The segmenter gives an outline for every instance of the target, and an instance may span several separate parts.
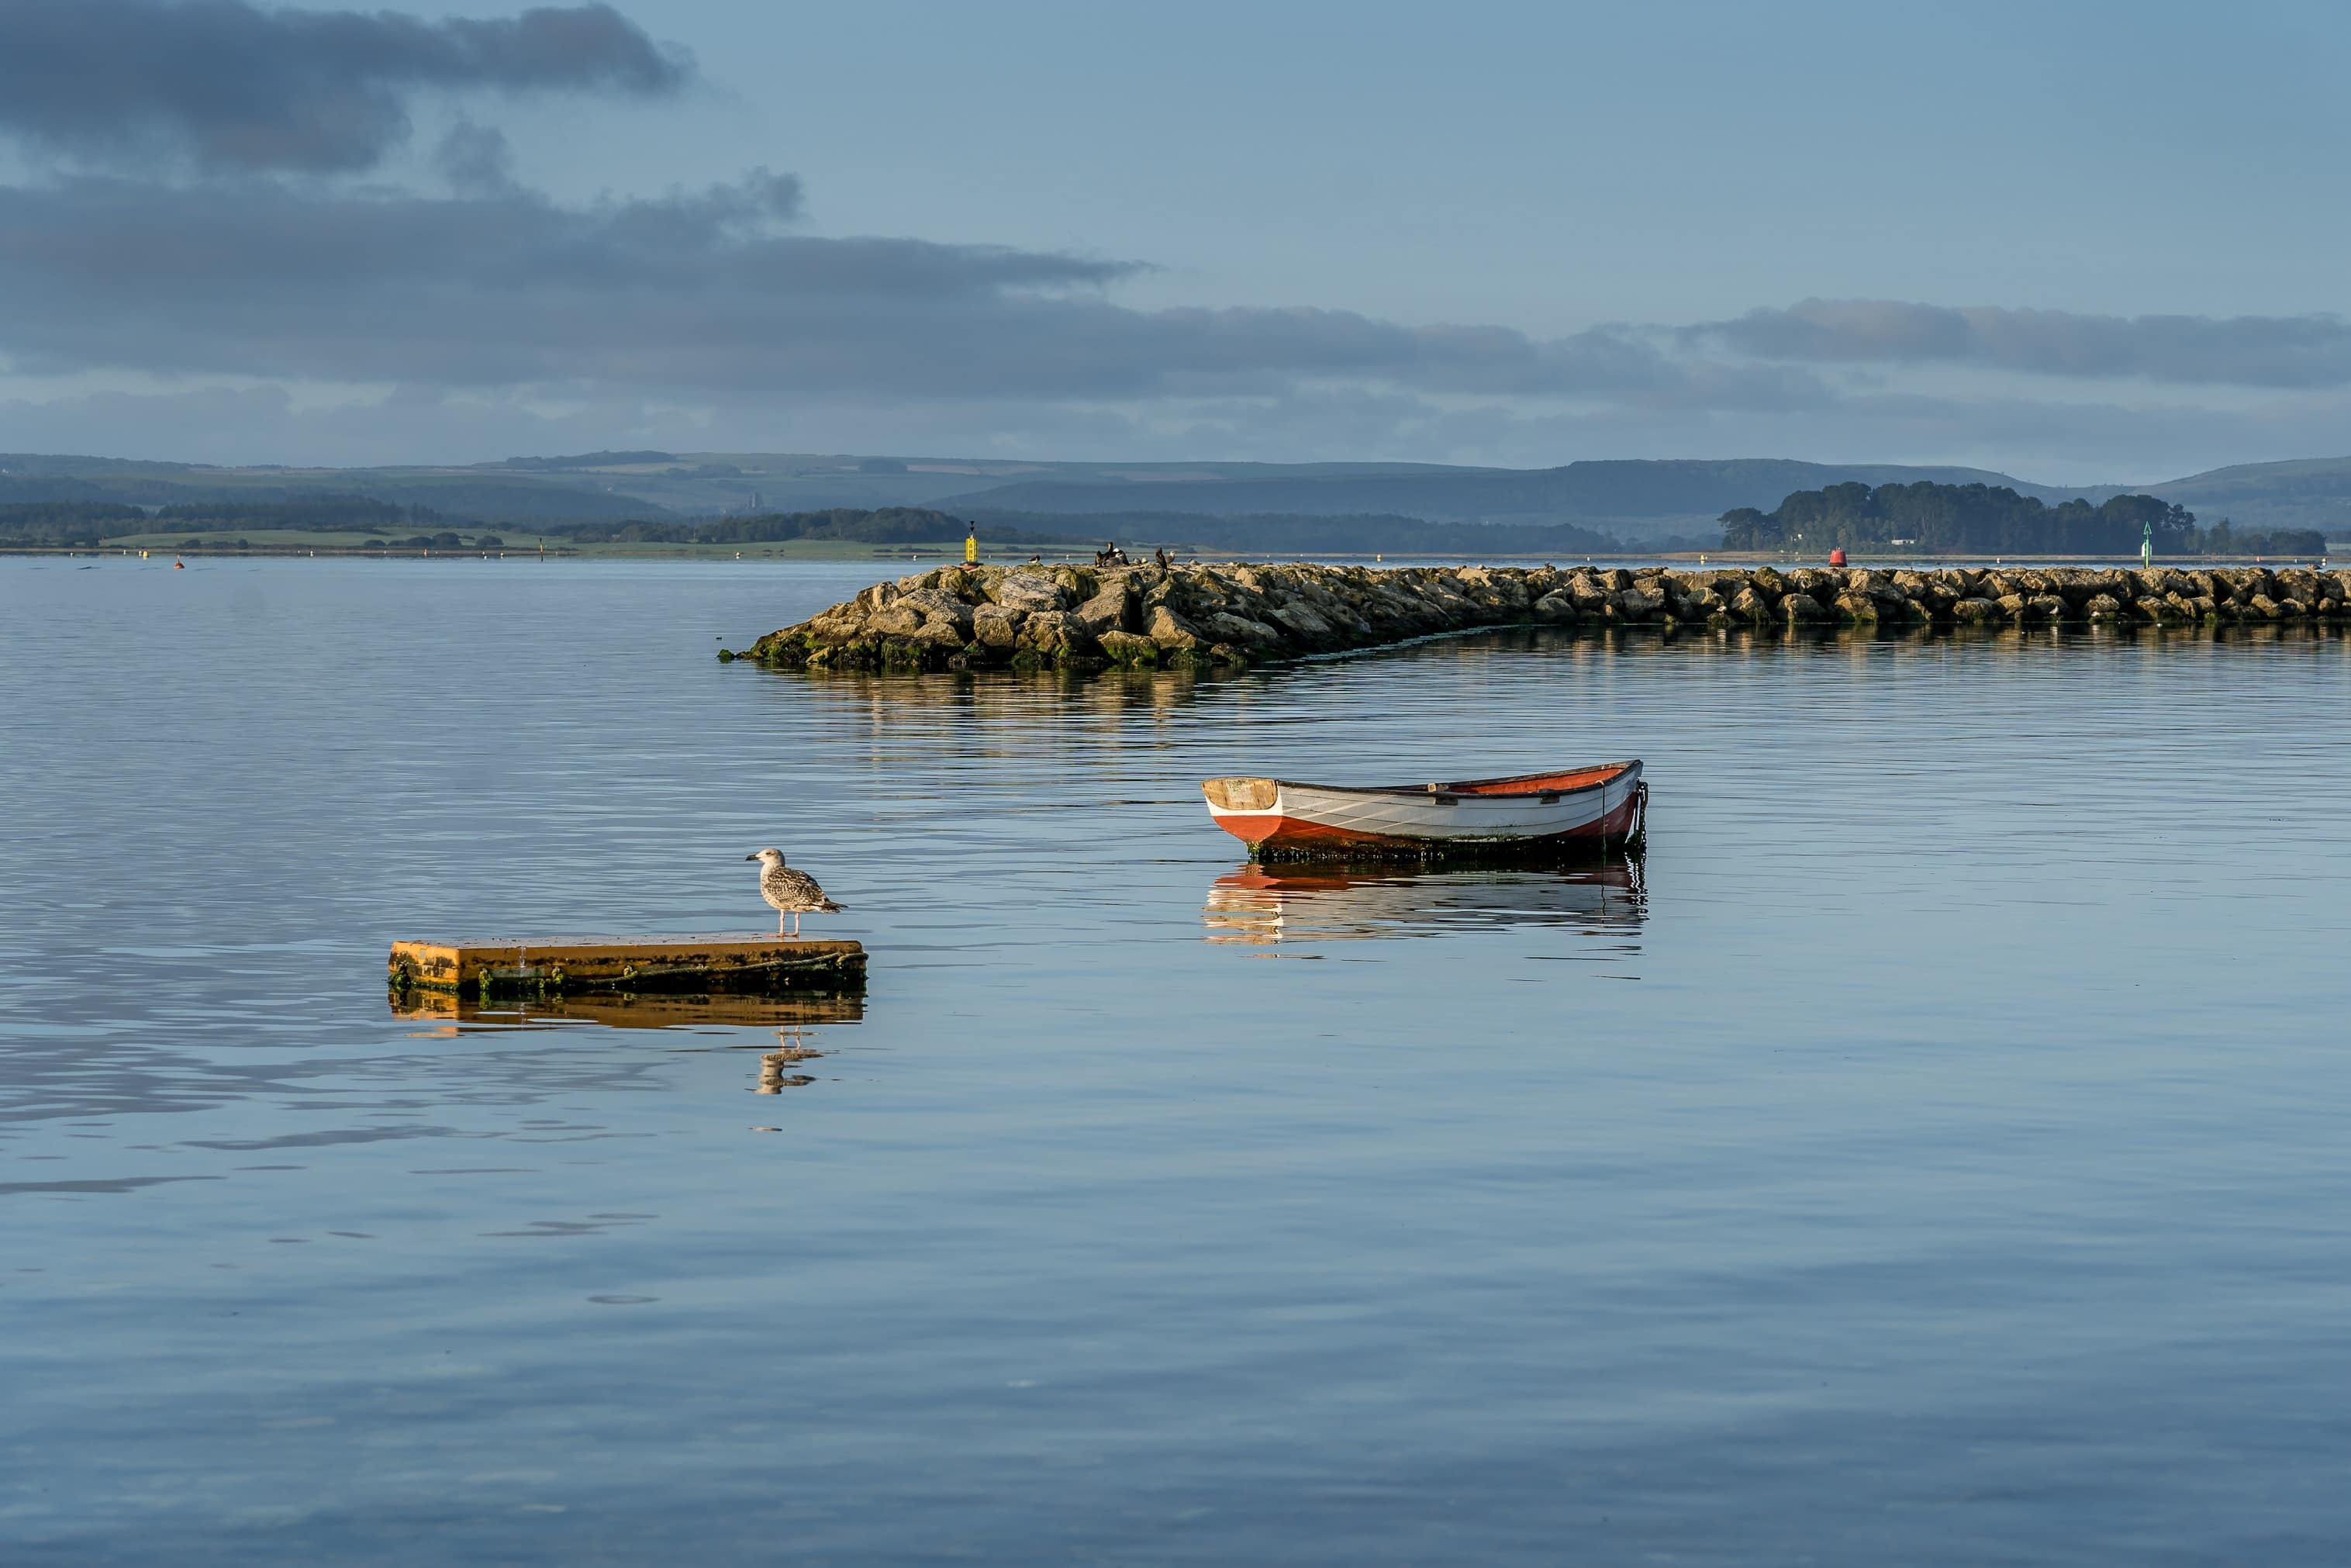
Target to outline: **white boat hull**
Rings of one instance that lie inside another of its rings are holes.
[[[1213,820],[1260,855],[1338,855],[1382,851],[1425,853],[1627,839],[1636,828],[1644,789],[1638,760],[1567,773],[1419,787],[1353,789],[1265,779],[1234,778],[1208,780],[1203,787]]]

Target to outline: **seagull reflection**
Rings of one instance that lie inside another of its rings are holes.
[[[772,1029],[776,1045],[763,1052],[754,1092],[771,1095],[815,1082],[814,1077],[792,1069],[829,1054],[811,1047],[809,1031],[814,1027],[861,1022],[864,1011],[862,993],[795,992],[784,994],[601,994],[479,1005],[452,998],[413,993],[392,998],[396,1017],[442,1022],[431,1034],[450,1035],[599,1026],[611,1029],[658,1030],[684,1035],[713,1034],[729,1038],[718,1050],[740,1050],[739,1031],[748,1026]]]
[[[776,1030],[778,1048],[764,1054],[761,1059],[759,1080],[754,1092],[775,1095],[784,1089],[805,1086],[816,1081],[809,1074],[789,1072],[788,1069],[800,1062],[817,1060],[826,1053],[807,1047],[802,1029],[798,1023]]]
[[[1417,873],[1249,866],[1220,877],[1210,888],[1203,912],[1207,941],[1255,945],[1422,936],[1502,927],[1554,926],[1587,935],[1622,937],[1635,933],[1646,916],[1646,885],[1640,859],[1625,858],[1596,865],[1562,869],[1479,868]]]

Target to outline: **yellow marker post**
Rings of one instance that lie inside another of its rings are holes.
[[[967,566],[976,565],[977,561],[978,547],[975,526],[969,527],[965,543],[964,561]]]

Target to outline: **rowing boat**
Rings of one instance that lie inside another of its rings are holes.
[[[1231,777],[1205,780],[1202,787],[1213,821],[1248,844],[1254,859],[1328,858],[1437,858],[1448,855],[1600,848],[1636,837],[1645,824],[1646,787],[1638,759],[1575,769],[1453,782],[1367,788],[1315,784],[1266,778]]]

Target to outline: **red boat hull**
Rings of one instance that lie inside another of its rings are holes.
[[[1441,784],[1364,789],[1240,777],[1207,780],[1202,787],[1214,820],[1261,857],[1433,856],[1537,852],[1629,839],[1640,831],[1646,794],[1637,760],[1568,771]]]
[[[1430,840],[1363,831],[1278,814],[1219,814],[1216,823],[1256,851],[1323,852],[1354,847],[1419,851],[1429,849]],[[1582,841],[1622,841],[1629,836],[1637,819],[1640,805],[1636,797],[1612,810],[1604,820],[1562,832],[1511,841],[1526,846],[1570,845]]]

